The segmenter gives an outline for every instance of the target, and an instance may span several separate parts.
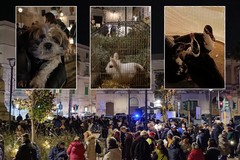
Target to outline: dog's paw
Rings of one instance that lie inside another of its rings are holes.
[[[33,78],[31,82],[30,83],[30,87],[35,88],[44,88],[45,86],[45,82],[44,82],[39,78]]]

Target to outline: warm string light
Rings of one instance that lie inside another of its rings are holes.
[[[50,143],[46,140],[43,144],[43,146],[45,149],[49,149],[50,147]]]

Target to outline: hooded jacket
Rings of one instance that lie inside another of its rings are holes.
[[[67,154],[69,155],[69,160],[85,160],[84,153],[85,153],[85,149],[83,144],[81,142],[77,141],[72,141],[67,150]]]
[[[188,159],[186,160],[205,160],[204,155],[201,149],[194,149],[192,150],[191,151],[189,155],[188,154]]]

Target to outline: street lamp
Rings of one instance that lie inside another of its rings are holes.
[[[23,11],[23,8],[19,7],[21,8],[18,8],[18,11],[20,15],[20,26],[18,26],[22,28],[23,27],[22,22],[22,15],[21,15]]]
[[[209,89],[209,109],[210,113],[209,120],[209,124],[212,128],[212,110],[211,97],[211,91],[213,91],[213,89]]]
[[[12,102],[12,86],[13,72],[13,68],[15,65],[15,58],[8,58],[9,64],[11,68],[11,73],[10,88],[10,99],[9,103],[10,101],[9,105],[10,103],[9,110],[9,133],[11,130],[11,124],[10,126],[11,122],[11,112],[12,108],[11,110]]]

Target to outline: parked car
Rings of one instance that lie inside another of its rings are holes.
[[[125,117],[127,117],[126,113],[117,113],[115,114],[116,118]]]
[[[80,112],[80,116],[83,117],[90,117],[94,115],[90,112],[88,112],[82,111],[84,112]]]
[[[177,123],[178,126],[181,122],[185,121],[183,122],[187,122],[187,119],[185,118],[179,117],[176,117],[172,118],[168,118],[168,119],[170,123],[170,124],[175,123]]]

